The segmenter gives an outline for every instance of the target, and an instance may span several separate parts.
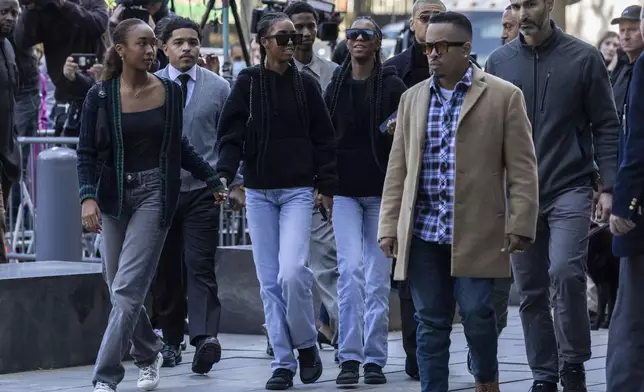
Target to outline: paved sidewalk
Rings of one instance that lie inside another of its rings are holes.
[[[261,336],[235,335],[221,335],[220,339],[224,349],[222,360],[207,377],[191,374],[190,365],[194,349],[183,355],[184,363],[172,369],[162,369],[162,381],[157,391],[174,392],[240,392],[263,391],[265,382],[270,375],[269,359],[265,354],[265,339]],[[92,391],[90,383],[92,367],[80,367],[60,370],[38,371],[0,376],[0,392],[69,392]],[[502,392],[528,392],[532,384],[530,372],[526,362],[521,327],[517,309],[510,310],[509,325],[502,335],[499,350],[501,386]],[[400,333],[391,333],[389,362],[385,369],[389,382],[382,386],[361,385],[352,391],[419,392],[419,383],[409,379],[404,372],[404,353],[400,340]],[[473,380],[465,368],[466,346],[461,325],[455,327],[452,335],[450,391],[473,391]],[[605,392],[604,366],[606,349],[607,330],[593,332],[593,358],[586,364],[589,392]],[[333,351],[327,348],[321,352],[326,370],[319,382],[311,385],[296,384],[292,391],[308,391],[325,392],[343,390],[336,387],[334,381],[339,369],[333,361]],[[137,372],[132,364],[128,362],[126,377],[118,392],[137,392],[135,384]]]

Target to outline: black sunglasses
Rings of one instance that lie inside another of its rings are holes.
[[[363,40],[368,41],[373,40],[376,36],[377,38],[377,33],[375,30],[365,29],[355,29],[351,28],[353,29],[347,29],[345,32],[346,38],[350,40],[357,40],[358,37],[362,36]]]
[[[295,45],[301,45],[303,38],[303,34],[292,33],[288,34],[280,34],[269,36],[263,38],[269,39],[274,38],[278,46],[287,46],[290,40]]]
[[[429,55],[435,50],[438,55],[442,55],[448,52],[450,47],[458,47],[463,46],[466,42],[456,42],[441,41],[437,42],[427,42],[423,44],[425,55]]]

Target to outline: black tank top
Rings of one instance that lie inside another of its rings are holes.
[[[148,170],[159,167],[159,159],[162,146],[165,121],[165,105],[157,108],[141,112],[125,113],[122,114],[123,143],[124,151],[124,171],[131,173],[139,172]]]

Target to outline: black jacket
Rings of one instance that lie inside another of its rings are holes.
[[[123,170],[123,144],[120,107],[119,78],[115,78],[93,86],[88,93],[83,108],[79,145],[77,150],[78,160],[77,167],[79,182],[79,193],[81,202],[86,199],[96,199],[103,213],[118,218],[123,211],[125,174]],[[190,145],[187,138],[182,135],[183,121],[182,91],[179,85],[166,79],[161,79],[165,86],[166,96],[165,106],[166,124],[163,133],[164,141],[159,163],[162,193],[161,226],[166,228],[170,224],[176,208],[181,186],[181,169],[189,170],[197,179],[205,181],[210,189],[224,189],[214,171]],[[98,115],[102,104],[105,109],[105,116]],[[101,162],[106,152],[106,159]]]
[[[85,97],[75,95],[70,91],[69,82],[63,75],[63,67],[67,57],[73,53],[94,53],[102,60],[105,49],[101,38],[107,27],[108,21],[107,5],[104,0],[66,0],[63,6],[59,7],[52,4],[43,9],[23,9],[18,21],[14,35],[17,46],[23,49],[31,47],[39,43],[43,43],[47,67],[50,76],[56,88],[55,95],[57,100],[66,101],[82,101]]]
[[[644,254],[644,216],[641,211],[644,199],[644,138],[644,56],[640,56],[635,63],[625,107],[625,125],[624,130],[620,135],[619,169],[613,193],[613,214],[634,221],[637,226],[624,236],[615,236],[613,242],[613,253],[619,257],[630,257]]]
[[[534,48],[526,44],[522,36],[495,50],[487,60],[486,71],[514,84],[522,90],[526,101],[527,110],[533,129],[533,136],[538,163],[540,199],[544,205],[562,192],[576,186],[590,185],[595,171],[593,159],[595,155],[605,189],[610,190],[614,183],[616,168],[619,132],[620,128],[608,75],[602,55],[596,48],[560,30],[552,23],[555,31],[541,46]]]
[[[18,94],[24,94],[38,92],[40,88],[40,71],[37,64],[37,60],[34,52],[33,47],[21,47],[15,44],[15,38],[9,37],[10,41],[14,48],[16,63],[18,67],[19,79]]]
[[[302,79],[309,124],[303,124],[296,99],[293,78],[297,69],[291,68],[282,75],[266,70],[268,97],[268,114],[270,125],[268,135],[262,119],[262,102],[260,94],[260,70],[259,65],[241,70],[223,109],[218,127],[219,132],[217,172],[231,184],[243,159],[244,162],[244,186],[255,189],[274,189],[304,187],[315,187],[324,195],[333,196],[337,190],[336,152],[333,127],[317,81],[307,73],[299,73]]]
[[[630,62],[626,56],[626,61],[620,61],[620,64],[616,68],[611,75],[611,80],[617,113],[621,124],[624,114],[624,107],[626,103],[627,94],[632,76],[634,65],[635,64]]]
[[[374,74],[367,80],[359,81],[353,80],[350,75],[346,76],[340,88],[332,120],[336,135],[337,145],[337,170],[339,179],[338,196],[358,197],[381,196],[393,137],[379,128],[398,108],[400,98],[407,88],[405,84],[396,74],[396,67],[383,67],[382,74],[381,105],[374,124],[370,119],[373,105],[368,95],[369,88],[373,88],[372,96],[375,96]],[[331,109],[331,102],[336,93],[335,84],[340,75],[342,68],[336,68],[332,82],[325,92],[325,100],[327,108]]]
[[[19,149],[15,147],[15,97],[18,91],[18,74],[13,47],[8,39],[0,40],[0,164],[0,168],[10,179],[15,180],[19,177]]]

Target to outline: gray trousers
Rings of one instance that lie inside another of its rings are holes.
[[[620,265],[619,285],[617,299],[610,325],[607,349],[606,370],[607,392],[644,392],[644,335],[642,329],[644,322],[644,301],[642,301],[642,287],[644,283],[644,255],[639,255],[632,257],[622,258]]]
[[[316,207],[313,213],[312,222],[310,252],[309,267],[312,271],[321,301],[329,314],[332,327],[334,331],[333,344],[337,344],[338,330],[338,306],[337,301],[338,295],[337,286],[337,282],[339,275],[338,270],[335,240],[332,223],[323,221],[320,213]]]
[[[159,172],[157,168],[143,172],[126,174],[124,194],[124,207],[120,218],[102,217],[103,250],[102,248],[104,277],[108,285],[111,298],[112,308],[95,365],[93,379],[94,383],[100,381],[115,386],[123,380],[125,372],[122,361],[131,342],[130,353],[137,366],[147,366],[154,362],[163,346],[162,342],[154,332],[143,304],[156,270],[167,232],[167,228],[160,227],[161,209],[161,199]]]
[[[586,295],[586,262],[588,246],[588,239],[584,240],[589,231],[592,196],[592,187],[573,188],[563,193],[546,205],[542,205],[537,227],[537,233],[535,243],[524,252],[512,256],[514,278],[521,301],[520,314],[525,337],[525,342],[528,361],[536,381],[559,382],[559,357],[564,363],[579,364],[591,359],[590,327]],[[550,299],[551,282],[555,292],[554,305],[554,322],[551,314]]]

